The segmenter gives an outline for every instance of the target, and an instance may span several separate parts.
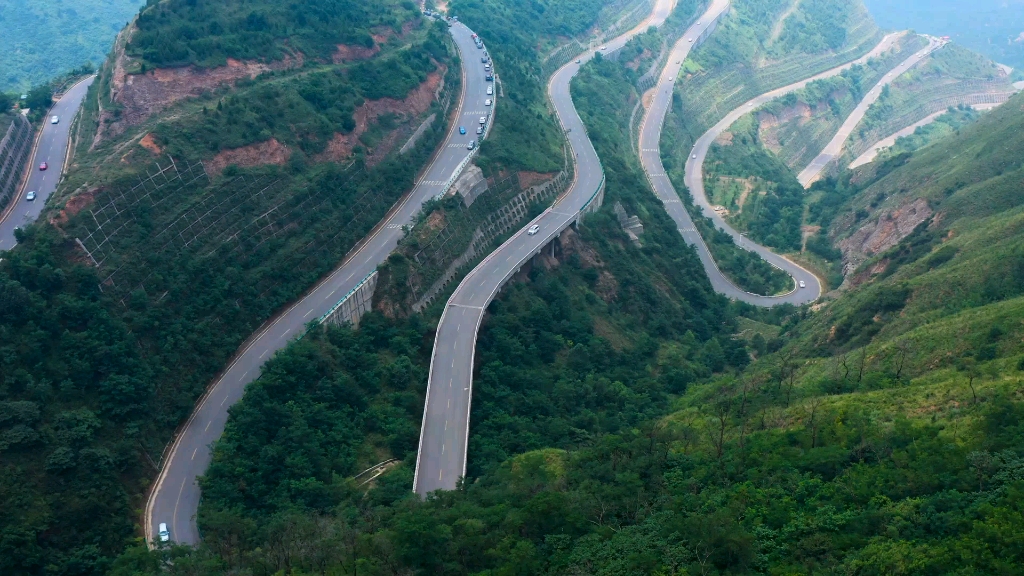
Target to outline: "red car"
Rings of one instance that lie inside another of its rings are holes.
[[[44,171],[47,170],[48,166],[49,165],[45,162],[44,162],[40,164],[39,169],[40,171]]]

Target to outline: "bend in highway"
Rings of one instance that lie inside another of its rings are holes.
[[[870,90],[847,118],[833,138],[816,158],[803,170],[798,175],[799,182],[806,188],[821,177],[822,173],[827,166],[841,155],[845,143],[855,128],[863,119],[870,106],[877,101],[885,87],[905,72],[919,63],[936,50],[944,46],[947,42],[935,37],[928,37],[929,42],[928,46],[916,52],[894,68],[879,80],[874,87]]]
[[[750,240],[727,224],[723,218],[712,209],[704,188],[703,177],[703,164],[713,142],[737,120],[757,107],[777,98],[806,87],[810,82],[834,76],[855,65],[864,63],[890,49],[904,33],[889,34],[872,50],[858,59],[792,84],[773,90],[754,98],[729,113],[697,140],[686,162],[684,182],[703,215],[711,219],[714,225],[730,235],[738,247],[754,252],[763,259],[793,277],[796,286],[803,282],[804,288],[795,287],[791,292],[777,296],[766,296],[749,293],[736,286],[719,269],[670,180],[665,172],[660,153],[661,130],[671,103],[673,86],[690,47],[690,42],[680,39],[659,79],[650,109],[646,112],[640,131],[641,162],[653,189],[675,222],[680,233],[686,241],[695,247],[714,289],[727,297],[755,305],[768,307],[784,303],[800,305],[815,301],[822,295],[821,281],[808,270]]]
[[[30,171],[25,186],[11,199],[11,203],[0,217],[0,251],[13,249],[17,243],[14,233],[15,229],[27,226],[38,218],[48,199],[56,189],[61,179],[70,144],[70,131],[76,116],[95,77],[91,76],[76,83],[53,105],[45,119],[26,168]],[[36,198],[32,201],[26,200],[27,191],[36,191]],[[50,116],[57,116],[59,120],[58,124],[50,124]],[[43,162],[48,163],[48,169],[44,171],[39,170],[39,165]]]
[[[465,473],[475,348],[479,328],[486,307],[503,284],[545,246],[576,220],[604,187],[604,176],[600,161],[570,97],[570,82],[584,64],[598,52],[614,52],[640,31],[663,24],[673,7],[674,0],[657,0],[650,16],[634,29],[605,43],[596,51],[589,51],[556,71],[548,84],[548,94],[576,162],[575,180],[555,204],[526,226],[537,226],[536,234],[530,234],[525,227],[489,255],[463,279],[447,303],[437,329],[431,363],[414,482],[414,491],[422,497],[436,490],[452,490]],[[714,0],[712,11],[728,4],[726,0]]]
[[[211,447],[224,431],[230,407],[242,397],[246,385],[258,377],[263,363],[292,340],[303,333],[308,322],[320,318],[389,256],[403,236],[402,226],[412,223],[423,203],[441,193],[454,173],[472,153],[467,147],[468,141],[480,139],[474,130],[493,107],[484,105],[488,97],[497,101],[497,96],[487,96],[484,66],[478,61],[484,51],[475,46],[470,28],[454,21],[450,31],[461,54],[463,81],[456,119],[440,148],[416,185],[338,267],[303,297],[266,324],[242,346],[231,363],[207,391],[174,441],[149,497],[145,512],[146,540],[152,543],[161,522],[167,524],[171,540],[183,544],[197,544],[200,539],[195,518],[201,494],[196,479],[205,472],[212,458]],[[467,134],[459,134],[458,126],[465,126]]]

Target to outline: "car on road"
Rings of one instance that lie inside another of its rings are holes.
[[[692,159],[696,159],[697,157],[696,153],[695,155],[694,153],[692,156]]]
[[[688,42],[692,43],[694,40],[693,38],[689,38],[688,41]]]
[[[488,86],[486,90],[486,94],[488,95],[492,95],[493,93],[493,86]]]
[[[607,46],[603,46],[599,49],[603,51],[607,49]]]
[[[170,534],[166,523],[159,523],[159,530],[158,535],[161,542],[165,542],[169,541]]]
[[[799,281],[799,288],[806,288],[806,285],[804,281]]]
[[[478,135],[483,134],[484,131],[484,127],[482,126],[478,126],[476,132]]]
[[[459,132],[460,134],[464,135],[466,134],[466,130],[465,127],[461,126],[459,128]]]
[[[485,106],[491,106],[492,104],[492,99],[489,98],[485,100]]]
[[[576,64],[580,64],[581,63],[581,59],[576,59],[575,62]]]
[[[487,58],[486,56],[482,56],[481,58],[481,62],[483,63],[487,63]]]
[[[41,171],[44,171],[48,169],[48,165],[47,162],[42,162],[39,167],[40,172]]]
[[[473,150],[475,147],[475,140],[470,140],[467,146],[468,151],[469,150]]]
[[[55,115],[53,115],[50,120],[51,124],[58,124],[59,122],[59,116]]]
[[[528,235],[536,235],[539,230],[539,225],[535,224],[528,229]]]
[[[491,67],[491,65],[489,64],[485,64],[485,70],[489,71]]]
[[[486,124],[486,117],[480,117],[479,120],[479,124],[483,125]]]
[[[34,201],[36,197],[36,191],[29,191],[26,195],[26,200],[29,201]]]
[[[485,76],[486,81],[493,81],[493,75],[489,73]]]

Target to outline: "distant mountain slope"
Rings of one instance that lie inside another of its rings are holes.
[[[983,54],[1001,63],[1016,67],[1024,67],[1024,0],[906,0],[898,3],[888,0],[865,0],[866,5],[881,26],[895,29],[912,28],[919,32],[936,35],[950,35],[954,41]]]
[[[36,85],[89,62],[99,64],[104,59],[117,33],[146,0],[35,0],[31,2],[0,2],[0,50],[4,51],[0,63],[0,92],[26,91],[31,85]]]

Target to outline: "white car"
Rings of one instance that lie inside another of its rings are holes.
[[[799,281],[799,288],[805,288],[806,286],[805,282],[803,281]]]
[[[59,116],[53,115],[50,120],[52,122],[50,123],[55,125],[59,123]]]
[[[488,95],[492,95],[493,93],[493,87],[491,86],[487,86],[486,93]]]
[[[539,229],[539,225],[535,224],[528,229],[528,235],[534,235],[538,233]]]
[[[36,191],[29,191],[26,195],[26,200],[29,201],[34,201],[37,195]]]
[[[695,155],[694,153],[692,156],[692,159],[696,159],[697,157],[696,153]]]
[[[161,542],[165,542],[169,541],[170,535],[166,523],[159,523],[159,530],[158,535]]]
[[[485,106],[491,106],[492,104],[492,99],[489,99],[489,98],[485,100]]]
[[[484,130],[484,127],[482,126],[478,126],[476,130],[476,133],[479,135],[483,134]]]
[[[599,49],[603,51],[607,49],[607,46],[603,46]]]
[[[483,125],[486,124],[486,117],[480,117],[479,120],[479,124]]]
[[[694,40],[693,38],[689,38],[688,41],[688,42],[692,43]]]
[[[475,140],[470,140],[467,146],[467,150],[473,150],[475,147]]]

